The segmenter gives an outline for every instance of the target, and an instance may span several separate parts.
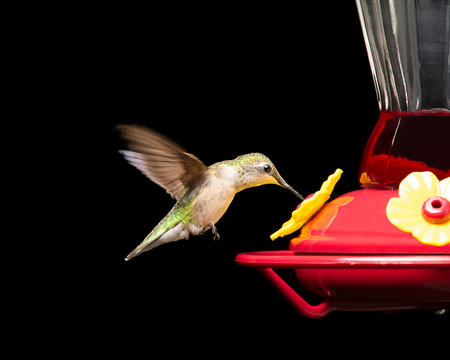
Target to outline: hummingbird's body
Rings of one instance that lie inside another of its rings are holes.
[[[172,141],[149,129],[139,126],[125,125],[119,127],[123,135],[129,142],[130,151],[121,151],[126,159],[153,181],[165,188],[177,201],[173,208],[160,222],[138,247],[127,256],[126,261],[142,253],[162,244],[188,238],[190,234],[198,235],[211,228],[215,238],[219,237],[214,224],[221,218],[228,208],[236,193],[247,188],[271,183],[280,185],[295,193],[301,199],[303,198],[283,180],[269,159],[264,154],[254,153],[240,156],[236,159],[219,162],[207,167],[193,155],[186,152]]]

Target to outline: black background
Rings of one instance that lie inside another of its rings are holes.
[[[150,356],[163,349],[165,355],[206,354],[210,356],[265,353],[270,350],[295,350],[299,356],[313,350],[315,356],[330,351],[340,353],[372,352],[393,345],[402,351],[420,346],[442,349],[444,337],[448,339],[448,316],[440,317],[428,311],[406,311],[393,314],[334,312],[322,319],[312,320],[301,316],[256,270],[239,267],[233,259],[240,252],[263,250],[288,249],[289,237],[272,242],[269,237],[288,217],[299,201],[280,187],[269,185],[240,192],[217,225],[221,240],[213,241],[211,233],[159,247],[128,262],[123,258],[136,247],[175,203],[169,195],[127,163],[117,151],[124,146],[114,128],[118,124],[138,123],[148,126],[168,136],[208,165],[249,152],[261,152],[270,157],[285,180],[304,196],[316,191],[329,174],[339,167],[345,172],[335,189],[335,196],[358,188],[357,173],[363,149],[378,116],[376,96],[355,4],[351,1],[298,3],[295,7],[279,4],[154,5],[145,9],[110,5],[100,8],[85,8],[70,19],[70,30],[57,38],[59,57],[52,63],[61,75],[54,83],[53,92],[59,101],[56,115],[65,126],[58,130],[76,139],[70,150],[81,170],[61,176],[68,181],[76,178],[77,186],[66,186],[60,193],[66,206],[74,209],[82,202],[82,211],[62,215],[68,223],[58,235],[75,239],[60,242],[54,268],[46,274],[48,287],[38,283],[43,308],[39,308],[38,323],[50,323],[53,330],[42,346],[64,343],[66,351],[133,354],[139,351]],[[59,268],[67,271],[63,280],[58,278]],[[53,35],[59,26],[48,28]],[[66,20],[63,16],[59,20],[61,27]]]

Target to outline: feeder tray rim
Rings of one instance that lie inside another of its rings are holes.
[[[382,268],[450,268],[450,254],[364,254],[346,254],[300,253],[288,250],[278,250],[274,251],[266,251],[246,252],[238,254],[235,260],[241,266],[260,268],[295,269],[296,268]]]

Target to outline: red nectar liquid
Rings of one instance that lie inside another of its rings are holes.
[[[378,121],[371,135],[364,151],[360,167],[359,175],[361,186],[368,188],[375,188],[396,189],[399,184],[411,171],[431,171],[441,180],[450,176],[450,111],[442,110],[423,110],[416,112],[403,112],[381,111]]]

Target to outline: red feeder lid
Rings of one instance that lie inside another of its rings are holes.
[[[386,215],[386,207],[389,200],[393,197],[398,197],[398,190],[381,190],[368,189],[354,191],[341,196],[326,204],[313,219],[304,225],[299,236],[291,240],[290,250],[300,253],[335,253],[340,254],[344,253],[359,254],[450,254],[450,244],[439,246],[424,244],[417,239],[410,233],[403,231],[391,224]]]

